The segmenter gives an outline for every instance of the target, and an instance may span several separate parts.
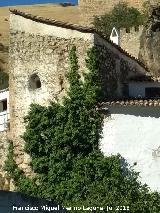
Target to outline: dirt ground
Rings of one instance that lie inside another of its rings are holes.
[[[0,67],[1,67],[6,70],[7,69],[8,61],[8,54],[6,48],[9,44],[9,8],[14,9],[12,8],[25,12],[30,13],[34,15],[38,15],[44,17],[58,20],[70,23],[79,24],[80,14],[78,7],[76,6],[72,6],[64,7],[60,5],[56,4],[42,4],[40,5],[30,5],[24,6],[4,7],[0,7]]]

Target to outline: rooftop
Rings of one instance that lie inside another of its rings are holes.
[[[155,106],[153,107],[160,107],[160,99],[123,99],[119,100],[111,100],[100,103],[99,108],[100,109],[104,109],[104,107],[115,106],[123,107],[128,106],[138,106],[151,107]]]

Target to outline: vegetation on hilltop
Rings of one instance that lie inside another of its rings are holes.
[[[111,32],[114,26],[117,30],[120,30],[120,28],[124,28],[128,29],[132,27],[138,27],[139,25],[143,25],[145,19],[145,15],[139,12],[136,8],[132,7],[130,7],[125,3],[120,3],[116,5],[115,6],[111,12],[101,16],[95,16],[93,23],[93,24],[97,30],[102,32],[108,36],[110,36]]]
[[[22,171],[18,168],[13,159],[13,144],[10,144],[8,157],[5,168],[14,180],[18,191],[28,194],[54,201],[65,206],[90,207],[104,207],[103,212],[108,212],[107,206],[113,206],[112,212],[116,212],[120,207],[124,209],[129,209],[129,212],[137,213],[156,213],[160,212],[160,195],[157,193],[150,193],[148,187],[137,182],[138,174],[132,171],[121,156],[104,157],[99,148],[99,144],[100,140],[103,121],[103,116],[96,109],[96,105],[99,100],[101,88],[99,77],[99,64],[96,57],[98,53],[96,49],[89,49],[86,61],[86,65],[89,71],[84,76],[84,82],[82,82],[78,73],[78,66],[75,46],[70,50],[70,70],[67,75],[70,86],[68,92],[68,96],[63,99],[63,106],[56,102],[47,107],[43,107],[38,105],[32,105],[28,115],[25,119],[27,125],[23,138],[25,141],[25,151],[31,156],[31,168],[38,175],[31,179],[25,176]],[[102,212],[99,208],[92,212]],[[82,209],[78,212],[84,212]],[[72,208],[72,212],[76,212]]]

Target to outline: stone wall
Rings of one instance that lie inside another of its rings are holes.
[[[138,63],[125,54],[118,50],[117,47],[108,42],[104,39],[99,36],[99,35],[95,34],[95,46],[98,48],[99,52],[99,57],[101,68],[101,73],[103,81],[102,80],[103,86],[103,94],[104,98],[109,98],[121,97],[125,96],[124,85],[129,79],[135,76],[142,75],[144,75],[146,72],[145,68],[144,68]]]
[[[134,28],[134,27],[129,29],[129,31],[128,31],[125,29],[121,29],[120,32],[119,39],[121,48],[125,50],[132,55],[137,58],[138,58],[139,53],[140,49],[140,38],[142,34],[143,28],[143,26],[139,26],[138,28]]]
[[[50,101],[55,101],[60,100],[65,95],[68,84],[65,77],[66,72],[69,70],[68,57],[69,50],[73,44],[77,47],[77,55],[81,73],[85,64],[84,56],[85,58],[87,49],[93,45],[93,35],[89,33],[83,33],[73,30],[44,24],[27,19],[17,15],[11,14],[10,21],[10,50],[9,54],[10,70],[10,80],[9,84],[10,96],[10,136],[14,143],[15,162],[29,175],[31,171],[27,165],[29,161],[29,156],[23,153],[24,142],[20,137],[25,130],[25,126],[23,122],[23,117],[27,114],[31,103],[37,103],[41,105],[48,105]],[[39,76],[41,83],[41,87],[35,90],[30,88],[30,78],[32,74],[36,74]]]
[[[124,2],[128,3],[129,6],[131,6],[135,7],[139,9],[142,9],[142,5],[144,1],[142,0],[126,0],[122,1],[118,0],[83,0],[78,0],[78,3],[81,14],[81,24],[86,25],[90,25],[93,19],[93,16],[97,16],[102,15],[106,13],[107,13],[112,10],[114,6],[120,2]]]

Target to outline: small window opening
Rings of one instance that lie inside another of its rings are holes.
[[[3,99],[5,100],[0,101],[0,112],[6,111],[7,109],[7,99]]]
[[[6,111],[7,109],[7,99],[6,99],[2,101],[3,105],[3,111]]]
[[[30,88],[32,89],[36,89],[41,88],[41,82],[39,76],[37,74],[33,74],[30,78]]]

